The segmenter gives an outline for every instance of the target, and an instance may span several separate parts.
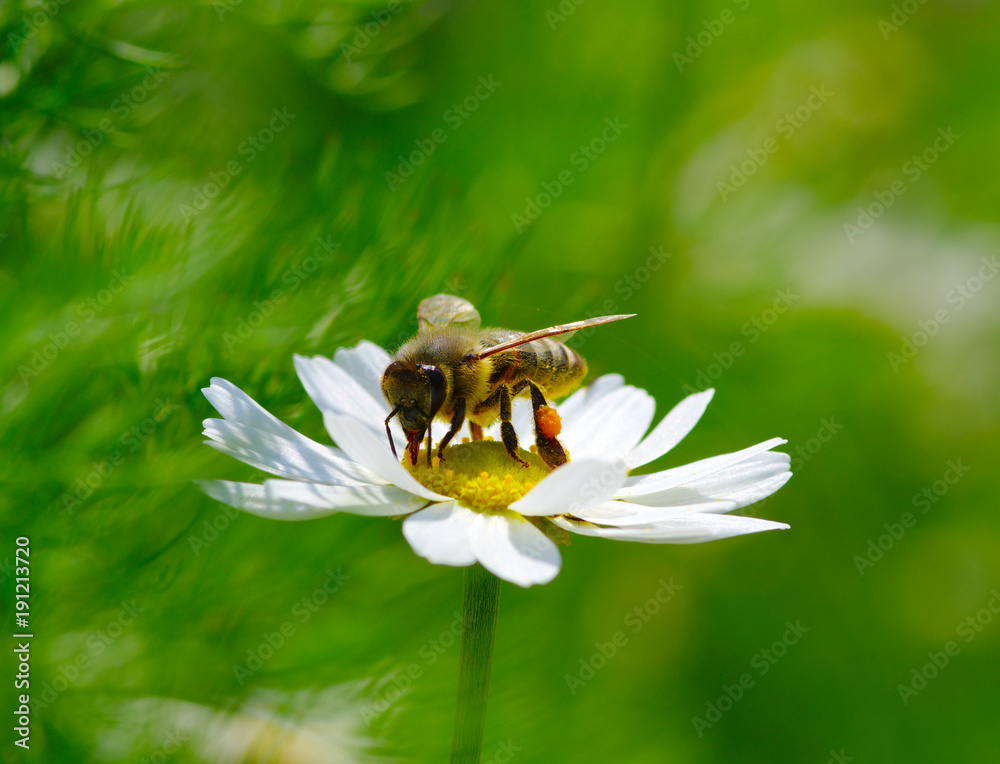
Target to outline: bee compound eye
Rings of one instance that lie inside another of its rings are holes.
[[[447,394],[446,381],[444,376],[440,369],[434,366],[426,366],[425,370],[430,391],[430,416],[434,417],[443,404]]]

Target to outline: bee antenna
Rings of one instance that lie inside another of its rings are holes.
[[[395,407],[385,419],[385,426],[387,435],[394,458],[399,459],[395,448],[394,441],[389,425],[391,419],[398,414],[398,413],[402,407],[401,405]]]
[[[427,461],[428,465],[431,465],[431,457],[432,445],[431,430],[432,422],[428,419],[427,436]]]

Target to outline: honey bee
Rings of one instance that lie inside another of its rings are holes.
[[[511,458],[525,467],[529,465],[518,454],[518,439],[512,423],[512,397],[531,395],[538,455],[552,468],[567,462],[567,454],[557,438],[560,426],[558,416],[546,401],[567,395],[579,386],[587,372],[587,363],[576,351],[559,341],[580,329],[629,318],[636,314],[603,316],[526,333],[500,328],[480,328],[480,314],[470,302],[454,296],[442,294],[424,299],[418,307],[418,333],[400,347],[381,377],[381,389],[392,410],[384,422],[394,456],[396,452],[389,424],[396,416],[406,435],[411,463],[416,464],[422,438],[427,434],[427,460],[431,462],[431,422],[438,417],[450,422],[450,428],[438,444],[437,455],[442,459],[445,448],[468,418],[473,439],[482,439],[482,428],[500,419],[502,441]]]

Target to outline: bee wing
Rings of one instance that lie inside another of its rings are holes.
[[[523,344],[544,338],[569,334],[582,329],[625,319],[635,316],[637,314],[624,314],[599,317],[551,327],[526,334],[504,343],[486,349],[477,353],[473,357],[478,360]]]
[[[447,326],[460,326],[470,328],[479,328],[481,321],[479,313],[471,303],[459,297],[444,294],[440,294],[425,299],[419,304],[417,314],[420,332]]]

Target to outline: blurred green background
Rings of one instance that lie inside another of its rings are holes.
[[[1000,654],[999,543],[996,531],[1000,349],[997,180],[997,6],[979,2],[623,2],[387,3],[242,0],[188,3],[13,0],[0,6],[0,459],[4,631],[12,635],[14,538],[31,538],[32,749],[3,745],[8,760],[52,762],[445,761],[451,736],[458,651],[450,636],[461,597],[462,572],[417,559],[392,521],[339,516],[296,525],[231,514],[191,484],[199,478],[260,479],[261,474],[201,445],[201,420],[215,414],[199,392],[213,375],[231,380],[284,421],[324,442],[323,423],[292,372],[292,353],[323,354],[367,338],[392,349],[414,330],[416,302],[440,291],[470,298],[488,323],[526,330],[608,312],[636,312],[639,318],[595,332],[581,348],[595,375],[615,371],[655,395],[660,417],[689,391],[714,385],[717,397],[693,434],[655,466],[671,466],[783,435],[796,473],[784,490],[747,512],[791,524],[791,531],[692,546],[647,546],[576,537],[553,584],[526,590],[504,585],[483,762],[821,762],[986,761],[995,758]],[[665,581],[682,587],[656,614],[637,615]],[[12,651],[3,650],[6,726],[14,708]],[[627,640],[609,660],[599,654],[619,631]],[[781,646],[790,621],[809,630]]]

